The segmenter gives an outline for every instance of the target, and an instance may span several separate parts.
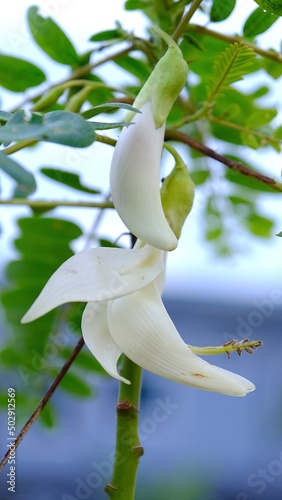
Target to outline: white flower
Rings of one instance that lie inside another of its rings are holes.
[[[150,101],[148,101],[134,117],[129,127],[124,127],[117,142],[114,152],[111,166],[110,183],[112,198],[116,209],[123,222],[136,237],[154,247],[167,251],[174,250],[177,246],[178,242],[166,219],[162,206],[160,191],[160,167],[164,136],[165,124],[158,128],[155,123]]]
[[[131,382],[118,375],[117,362],[122,353],[140,366],[156,374],[174,381],[206,390],[237,396],[242,396],[255,389],[254,385],[243,377],[210,364],[193,353],[182,340],[164,307],[161,298],[165,253],[150,246],[146,245],[131,250],[108,248],[96,248],[81,252],[67,260],[52,276],[30,309],[22,319],[24,323],[34,320],[61,304],[76,301],[88,302],[82,317],[82,333],[87,346],[108,373],[117,379],[127,383]]]

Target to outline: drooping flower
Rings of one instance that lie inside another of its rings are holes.
[[[147,245],[138,244],[133,250],[106,248],[95,248],[81,252],[70,258],[53,274],[32,306],[22,319],[23,324],[34,320],[63,303],[81,301],[87,303],[82,319],[82,333],[87,346],[107,372],[113,377],[126,383],[131,383],[119,375],[117,365],[119,357],[123,353],[140,366],[158,375],[177,382],[206,390],[236,396],[243,396],[255,389],[254,385],[246,379],[236,374],[210,364],[193,353],[181,338],[163,305],[161,297],[163,283],[164,261],[165,253]]]
[[[112,198],[119,215],[129,230],[140,239],[157,248],[167,251],[175,249],[178,243],[175,235],[170,227],[163,211],[160,192],[160,167],[164,136],[164,125],[156,129],[150,101],[142,106],[140,114],[136,114],[132,120],[134,124],[123,128],[114,151],[111,167],[110,181]]]
[[[173,250],[177,247],[178,241],[167,220],[162,207],[160,192],[160,169],[166,119],[175,101],[185,84],[188,72],[188,67],[178,46],[168,35],[164,34],[165,39],[169,45],[167,52],[159,61],[138,95],[133,104],[140,113],[129,112],[127,119],[131,125],[123,128],[114,151],[111,167],[110,183],[112,198],[117,212],[130,231],[138,238],[146,243],[162,250],[169,251]]]

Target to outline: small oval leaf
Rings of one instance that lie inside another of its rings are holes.
[[[44,17],[39,14],[37,6],[31,6],[28,11],[28,21],[30,29],[34,39],[41,49],[46,53],[54,60],[62,64],[73,66],[77,66],[79,63],[79,58],[74,47],[69,39],[59,26],[49,17]]]
[[[259,7],[253,11],[246,21],[243,28],[243,35],[248,38],[253,38],[263,33],[270,28],[279,17],[279,16],[273,14],[265,11]]]
[[[0,85],[9,90],[16,92],[22,92],[28,89],[28,88],[37,86],[44,82],[46,78],[44,72],[38,67],[32,63],[22,59],[2,54],[0,54]]]

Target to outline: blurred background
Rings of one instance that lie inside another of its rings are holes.
[[[277,500],[282,497],[281,348],[282,294],[281,273],[281,239],[274,235],[282,230],[280,196],[267,194],[260,197],[261,206],[275,221],[272,238],[251,238],[228,220],[232,244],[236,251],[229,258],[221,258],[204,240],[202,231],[204,190],[198,189],[193,211],[184,228],[180,246],[168,259],[165,304],[183,339],[191,345],[219,345],[234,338],[241,340],[245,337],[264,341],[264,345],[251,356],[247,354],[216,357],[209,361],[240,374],[253,381],[258,389],[244,398],[235,398],[199,391],[164,380],[149,373],[144,373],[140,419],[140,437],[146,453],[141,457],[136,500],[172,499],[183,500],[241,500],[254,499]],[[0,476],[0,498],[22,500],[63,500],[106,499],[103,488],[110,479],[115,437],[115,406],[119,389],[116,381],[89,373],[87,380],[96,396],[92,398],[75,398],[58,389],[53,398],[56,411],[56,425],[49,429],[37,421],[17,450],[17,489],[15,494],[7,492],[7,467]],[[48,3],[43,0],[37,3],[61,25],[81,51],[90,47],[86,41],[95,31],[113,28],[115,19],[121,20],[124,26],[142,35],[147,21],[134,12],[123,12],[123,1],[113,1],[94,2],[93,16],[80,15],[86,0],[78,2],[57,0]],[[26,28],[25,11],[34,2],[10,0],[1,9],[0,51],[39,62],[53,82],[65,76],[63,67],[54,67],[32,42]],[[82,179],[91,184],[94,176],[107,192],[111,151],[97,144],[78,155],[71,153],[67,158],[60,147],[49,144],[38,146],[37,156],[26,150],[16,156],[32,169],[48,156],[48,163],[64,163],[82,172]],[[17,231],[14,221],[29,214],[27,208],[1,207],[0,270],[15,252],[11,242]],[[251,151],[248,161],[253,161],[274,176],[280,177],[281,157],[267,148],[263,152]],[[93,223],[93,212],[58,209],[56,215],[79,222],[87,230]],[[280,49],[281,25],[281,19],[259,40],[262,46]],[[102,233],[111,232],[115,238],[125,229],[116,215],[106,213],[101,226]],[[240,23],[255,6],[252,0],[240,1],[232,22]],[[7,411],[0,412],[1,456],[6,450]],[[18,103],[13,93],[3,92],[1,106],[8,107]],[[50,185],[41,178],[37,196],[43,198],[50,195]],[[281,100],[281,88],[277,83],[270,96],[271,106]],[[13,382],[0,368],[2,390],[10,387]],[[11,187],[7,178],[1,180],[1,194],[4,199]],[[10,332],[1,314],[1,344]],[[93,153],[98,154],[105,167],[102,176],[100,163],[91,164]],[[17,423],[17,431],[37,405],[35,400],[34,405]],[[110,66],[108,78],[125,78]],[[62,189],[52,186],[52,197],[62,197]],[[212,28],[228,31],[230,20]],[[80,241],[73,246],[76,251],[80,249]],[[61,333],[68,338],[71,332]],[[254,83],[250,77],[250,89]]]

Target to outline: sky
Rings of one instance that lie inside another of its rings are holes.
[[[167,269],[167,280],[166,291],[168,295],[196,298],[200,297],[223,300],[254,302],[257,299],[266,300],[274,289],[282,289],[281,250],[282,240],[274,235],[282,230],[281,203],[278,196],[265,196],[262,200],[262,209],[267,214],[275,214],[276,223],[272,239],[266,240],[252,239],[234,227],[233,241],[241,250],[233,258],[225,259],[216,257],[210,246],[203,240],[203,209],[204,191],[197,190],[193,210],[184,227],[178,249],[169,255]],[[115,0],[91,1],[91,15],[84,15],[83,8],[89,10],[89,2],[85,0],[43,0],[36,2],[47,15],[52,15],[71,38],[80,53],[93,46],[87,41],[94,32],[113,28],[115,19],[121,20],[124,27],[142,35],[147,22],[137,13],[123,11],[123,0]],[[19,152],[14,158],[33,169],[45,164],[48,157],[48,165],[64,165],[82,173],[82,180],[90,185],[101,185],[107,192],[109,171],[112,151],[99,143],[86,150],[73,150],[67,153],[59,146],[47,144],[38,148],[36,153],[28,151]],[[11,0],[1,7],[0,34],[0,50],[4,53],[26,58],[36,63],[44,69],[53,82],[67,75],[66,70],[52,64],[32,42],[26,27],[25,14],[28,7],[35,3],[28,0]],[[4,262],[11,252],[10,241],[15,232],[14,220],[19,216],[29,215],[25,208],[0,208],[2,232],[0,243],[0,254]],[[249,160],[279,179],[281,167],[281,156],[267,149],[262,151],[249,151]],[[90,210],[70,210],[60,209],[55,214],[71,218],[84,225],[87,231],[92,224],[93,214]],[[273,27],[270,32],[259,37],[261,46],[279,49],[282,18]],[[125,230],[117,215],[106,214],[102,227],[106,236],[108,229],[116,237]],[[252,0],[240,0],[233,20],[239,25],[256,6]],[[4,92],[2,105],[9,106],[20,101],[15,94]],[[36,198],[48,198],[48,187],[41,177]],[[4,175],[1,179],[1,193],[3,198],[9,194],[11,185]],[[52,197],[69,197],[58,187],[52,186]],[[229,21],[211,27],[224,31],[230,29]],[[121,75],[111,67],[107,69],[111,78],[119,79]],[[272,106],[279,103],[278,92],[272,95]],[[218,164],[214,163],[213,168],[218,168]],[[279,87],[279,80],[275,86]]]

